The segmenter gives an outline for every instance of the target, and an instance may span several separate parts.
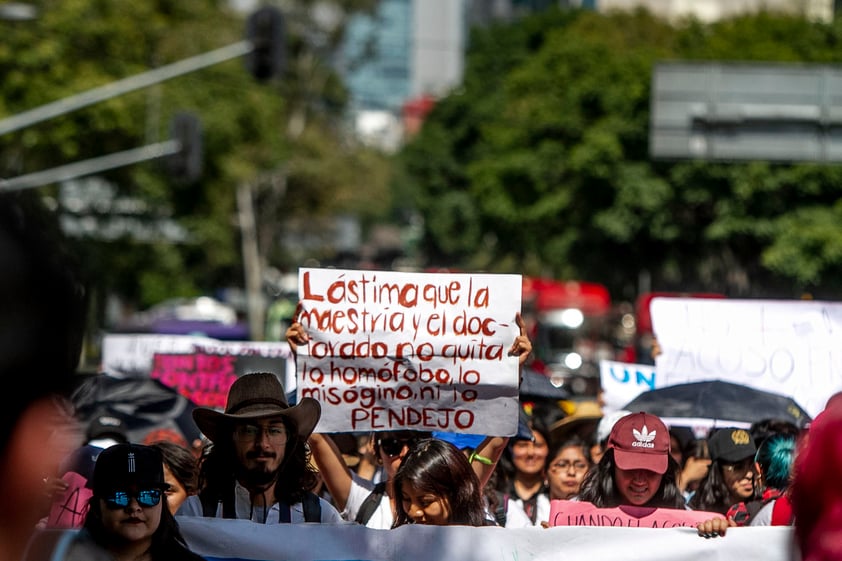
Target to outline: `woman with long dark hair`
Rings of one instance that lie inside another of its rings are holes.
[[[412,445],[395,474],[393,481],[398,507],[393,528],[409,524],[482,526],[495,524],[487,519],[484,508],[482,490],[477,476],[463,452],[448,442],[434,438],[418,440]]]
[[[731,506],[741,502],[747,502],[755,498],[756,490],[755,484],[758,473],[755,463],[755,455],[757,451],[753,438],[748,431],[738,428],[720,428],[709,437],[708,443],[711,460],[707,475],[701,481],[697,490],[688,503],[692,509],[726,514]]]
[[[600,508],[627,506],[685,509],[685,501],[677,483],[679,465],[670,454],[670,441],[668,429],[657,416],[641,412],[625,416],[614,425],[608,440],[608,448],[601,459],[585,476],[579,497],[580,501],[587,501]]]

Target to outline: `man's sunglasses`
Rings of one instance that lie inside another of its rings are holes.
[[[122,491],[115,491],[109,496],[105,497],[106,504],[109,509],[115,510],[127,507],[132,497],[136,499],[138,504],[143,507],[154,507],[160,503],[162,492],[160,489],[147,489],[138,491],[134,493],[130,493]]]
[[[388,456],[396,456],[400,454],[405,446],[409,446],[416,441],[413,439],[381,438],[377,441],[380,447]]]

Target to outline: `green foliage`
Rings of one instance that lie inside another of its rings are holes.
[[[634,296],[639,274],[651,276],[653,290],[715,290],[735,296],[798,296],[805,290],[835,295],[842,263],[837,240],[842,238],[839,204],[840,167],[828,165],[651,161],[648,154],[650,84],[654,64],[667,60],[765,61],[839,63],[840,20],[830,25],[766,11],[705,25],[692,19],[672,25],[640,9],[630,12],[555,11],[473,32],[463,88],[437,103],[420,133],[402,150],[399,161],[426,224],[420,247],[430,265],[463,267],[481,262],[486,269],[606,282],[616,296]]]
[[[171,119],[176,112],[189,111],[199,116],[203,127],[204,169],[202,180],[189,184],[170,176],[161,161],[150,161],[101,173],[123,200],[140,201],[144,210],[133,217],[151,228],[160,219],[170,220],[189,234],[185,243],[162,240],[141,242],[129,236],[109,241],[92,237],[83,240],[96,294],[118,294],[129,305],[141,310],[168,298],[209,294],[222,287],[243,285],[244,279],[236,194],[239,184],[252,184],[259,232],[259,247],[266,265],[283,268],[297,265],[280,243],[293,217],[312,229],[311,217],[329,217],[337,212],[354,213],[373,223],[390,211],[388,158],[346,141],[339,123],[345,94],[340,82],[326,62],[343,37],[345,19],[355,11],[371,11],[374,0],[338,0],[336,24],[327,32],[311,18],[312,1],[284,2],[289,52],[286,75],[279,80],[259,84],[248,74],[241,59],[229,60],[0,136],[0,177],[12,177],[168,140]],[[39,3],[40,19],[22,23],[0,22],[0,76],[0,119],[147,71],[234,44],[244,38],[246,14],[232,12],[228,0],[44,0]],[[42,188],[45,194],[58,192],[55,186]],[[118,212],[111,208],[102,219]]]

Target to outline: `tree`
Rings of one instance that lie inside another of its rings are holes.
[[[652,161],[648,154],[649,95],[653,65],[662,60],[730,60],[838,62],[839,26],[810,22],[801,18],[764,12],[707,25],[690,19],[673,25],[639,9],[632,12],[553,11],[472,33],[464,87],[438,102],[418,136],[400,153],[400,162],[417,195],[415,203],[425,222],[422,249],[430,264],[601,281],[609,285],[616,297],[634,298],[640,274],[651,274],[653,290],[710,290],[736,296],[800,296],[803,291],[832,295],[840,269],[834,221],[840,185],[837,166],[802,164],[679,162]]]
[[[257,184],[261,253],[266,266],[289,267],[297,264],[280,245],[290,216],[300,217],[306,224],[309,216],[329,217],[346,200],[346,209],[372,219],[389,200],[385,195],[386,176],[379,155],[347,142],[340,125],[345,90],[325,61],[339,42],[348,14],[373,6],[370,0],[341,0],[328,36],[318,28],[309,2],[284,2],[288,47],[287,71],[280,80],[260,84],[246,71],[242,60],[232,60],[0,137],[0,177],[11,177],[167,139],[173,114],[187,110],[202,119],[205,170],[199,182],[176,181],[158,161],[114,170],[101,175],[132,208],[104,208],[101,219],[112,219],[121,211],[147,226],[165,218],[184,228],[188,235],[183,243],[164,238],[142,242],[128,234],[115,239],[85,238],[85,260],[99,284],[93,289],[99,298],[98,326],[104,326],[105,298],[116,294],[128,307],[145,308],[171,297],[214,293],[221,288],[244,284],[235,191],[242,182]],[[0,22],[4,39],[0,47],[0,116],[7,116],[244,39],[246,14],[232,11],[227,0],[143,0],[122,4],[92,0],[46,0],[40,4],[40,19],[23,23]],[[45,196],[58,197],[56,185],[41,189]]]

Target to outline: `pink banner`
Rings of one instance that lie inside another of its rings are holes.
[[[715,518],[724,518],[721,514],[712,512],[674,509],[628,506],[622,506],[614,508],[597,508],[592,503],[580,501],[560,500],[552,500],[551,507],[549,526],[601,526],[655,528],[694,527],[699,523]]]

